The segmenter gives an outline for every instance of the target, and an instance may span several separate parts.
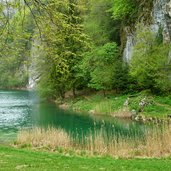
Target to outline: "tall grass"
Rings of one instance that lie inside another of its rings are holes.
[[[24,130],[20,131],[17,137],[17,142],[20,144],[30,144],[34,147],[49,147],[52,149],[56,148],[58,146],[65,147],[63,148],[70,147],[71,145],[71,144],[69,136],[67,133],[60,129],[49,128],[49,129],[34,128],[35,129],[28,130]]]
[[[85,151],[91,155],[95,154],[104,155],[110,155],[116,157],[128,158],[129,157],[165,157],[171,155],[171,130],[170,126],[168,126],[162,130],[158,128],[151,130],[146,129],[145,136],[141,138],[135,137],[133,138],[120,136],[116,137],[112,137],[107,140],[104,138],[104,134],[102,131],[98,132],[94,135],[89,135],[91,136],[84,137],[84,143],[80,143],[79,141],[76,141],[67,134],[64,130],[51,128],[47,129],[35,128],[31,130],[24,130],[19,133],[17,139],[16,145],[21,146],[25,144],[29,144],[33,147],[47,147],[54,150],[60,147],[66,150]]]

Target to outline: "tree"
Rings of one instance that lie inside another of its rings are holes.
[[[92,43],[96,46],[102,46],[107,43],[110,42],[117,42],[118,44],[120,43],[119,26],[120,26],[118,22],[112,19],[112,12],[110,9],[112,8],[113,4],[113,0],[97,0],[99,1],[94,0],[90,0],[88,4],[88,8],[87,12],[85,16],[84,26],[87,33],[90,37],[92,39]]]
[[[88,46],[87,36],[84,32],[82,24],[81,11],[81,6],[79,5],[79,1],[69,0],[60,0],[58,1],[50,1],[47,6],[46,11],[46,22],[41,26],[44,27],[43,34],[43,40],[44,44],[43,44],[46,55],[44,62],[46,66],[42,68],[43,71],[40,80],[40,85],[42,80],[48,75],[48,81],[54,91],[54,95],[64,98],[65,92],[72,89],[75,96],[75,90],[77,86],[77,79],[76,75],[77,69],[77,65],[82,58],[83,53]],[[41,21],[44,16],[41,16],[40,19]],[[48,70],[44,71],[45,67]],[[46,87],[46,82],[44,86]]]
[[[107,90],[111,90],[113,81],[115,65],[116,65],[115,60],[117,60],[118,56],[118,48],[116,43],[108,43],[103,46],[92,49],[92,51],[87,53],[86,54],[82,62],[81,68],[86,75],[86,78],[89,72],[89,74],[90,80],[88,84],[88,86],[97,90],[103,90],[105,96],[105,91]]]
[[[113,7],[113,18],[117,20],[125,20],[126,18],[131,19],[135,14],[136,16],[137,11],[136,0],[114,0]]]
[[[25,87],[27,85],[28,81],[28,75],[29,59],[31,44],[31,40],[33,32],[34,26],[34,24],[29,12],[30,11],[25,11],[25,17],[27,19],[24,23],[21,17],[21,16],[24,12],[20,11],[21,12],[17,12],[12,15],[9,21],[11,25],[8,25],[8,29],[4,29],[2,36],[1,34],[0,49],[0,88],[4,88]]]
[[[129,72],[129,66],[122,61],[120,57],[119,59],[116,60],[115,63],[114,75],[113,80],[113,89],[117,90],[116,91],[116,92],[120,92],[127,91],[129,88],[130,81]]]

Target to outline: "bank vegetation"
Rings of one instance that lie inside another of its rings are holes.
[[[52,128],[44,129],[38,128],[34,128],[30,130],[22,130],[18,135],[17,140],[14,145],[18,147],[40,150],[47,150],[62,153],[68,153],[68,152],[79,155],[91,155],[89,156],[95,155],[104,156],[109,155],[113,157],[130,158],[134,158],[138,157],[143,158],[156,158],[167,157],[171,155],[171,126],[160,127],[162,126],[157,127],[157,126],[152,129],[145,129],[144,135],[132,137],[118,135],[115,137],[110,137],[106,138],[102,131],[96,132],[95,135],[91,134],[81,139],[74,138],[61,129]]]

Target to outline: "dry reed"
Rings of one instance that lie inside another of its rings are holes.
[[[110,155],[116,157],[121,157],[126,158],[131,157],[165,157],[171,155],[171,130],[170,125],[162,131],[158,128],[152,130],[146,130],[145,136],[142,138],[135,138],[119,136],[117,139],[113,137],[108,142],[104,140],[103,132],[96,133],[94,136],[92,135],[85,137],[86,141],[84,145],[77,141],[74,141],[64,130],[51,128],[47,129],[35,128],[31,130],[22,130],[18,135],[17,140],[17,144],[20,145],[25,144],[29,144],[33,147],[48,147],[51,149],[57,149],[57,147],[61,147],[64,149],[70,149],[80,151],[86,151],[90,154]]]
[[[33,128],[35,129],[28,130],[24,130],[20,131],[18,135],[17,136],[17,142],[20,144],[30,144],[34,147],[49,147],[52,149],[57,148],[55,147],[60,146],[66,148],[70,147],[71,143],[70,139],[67,133],[60,129],[50,128],[46,129],[37,128]]]

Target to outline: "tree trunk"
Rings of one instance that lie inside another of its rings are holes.
[[[62,100],[65,99],[65,92],[62,90],[59,91],[60,95],[60,96]]]
[[[73,90],[72,88],[73,94],[74,99],[76,96],[76,89],[74,84],[73,86]]]
[[[103,94],[105,98],[106,96],[106,92],[103,88]]]

